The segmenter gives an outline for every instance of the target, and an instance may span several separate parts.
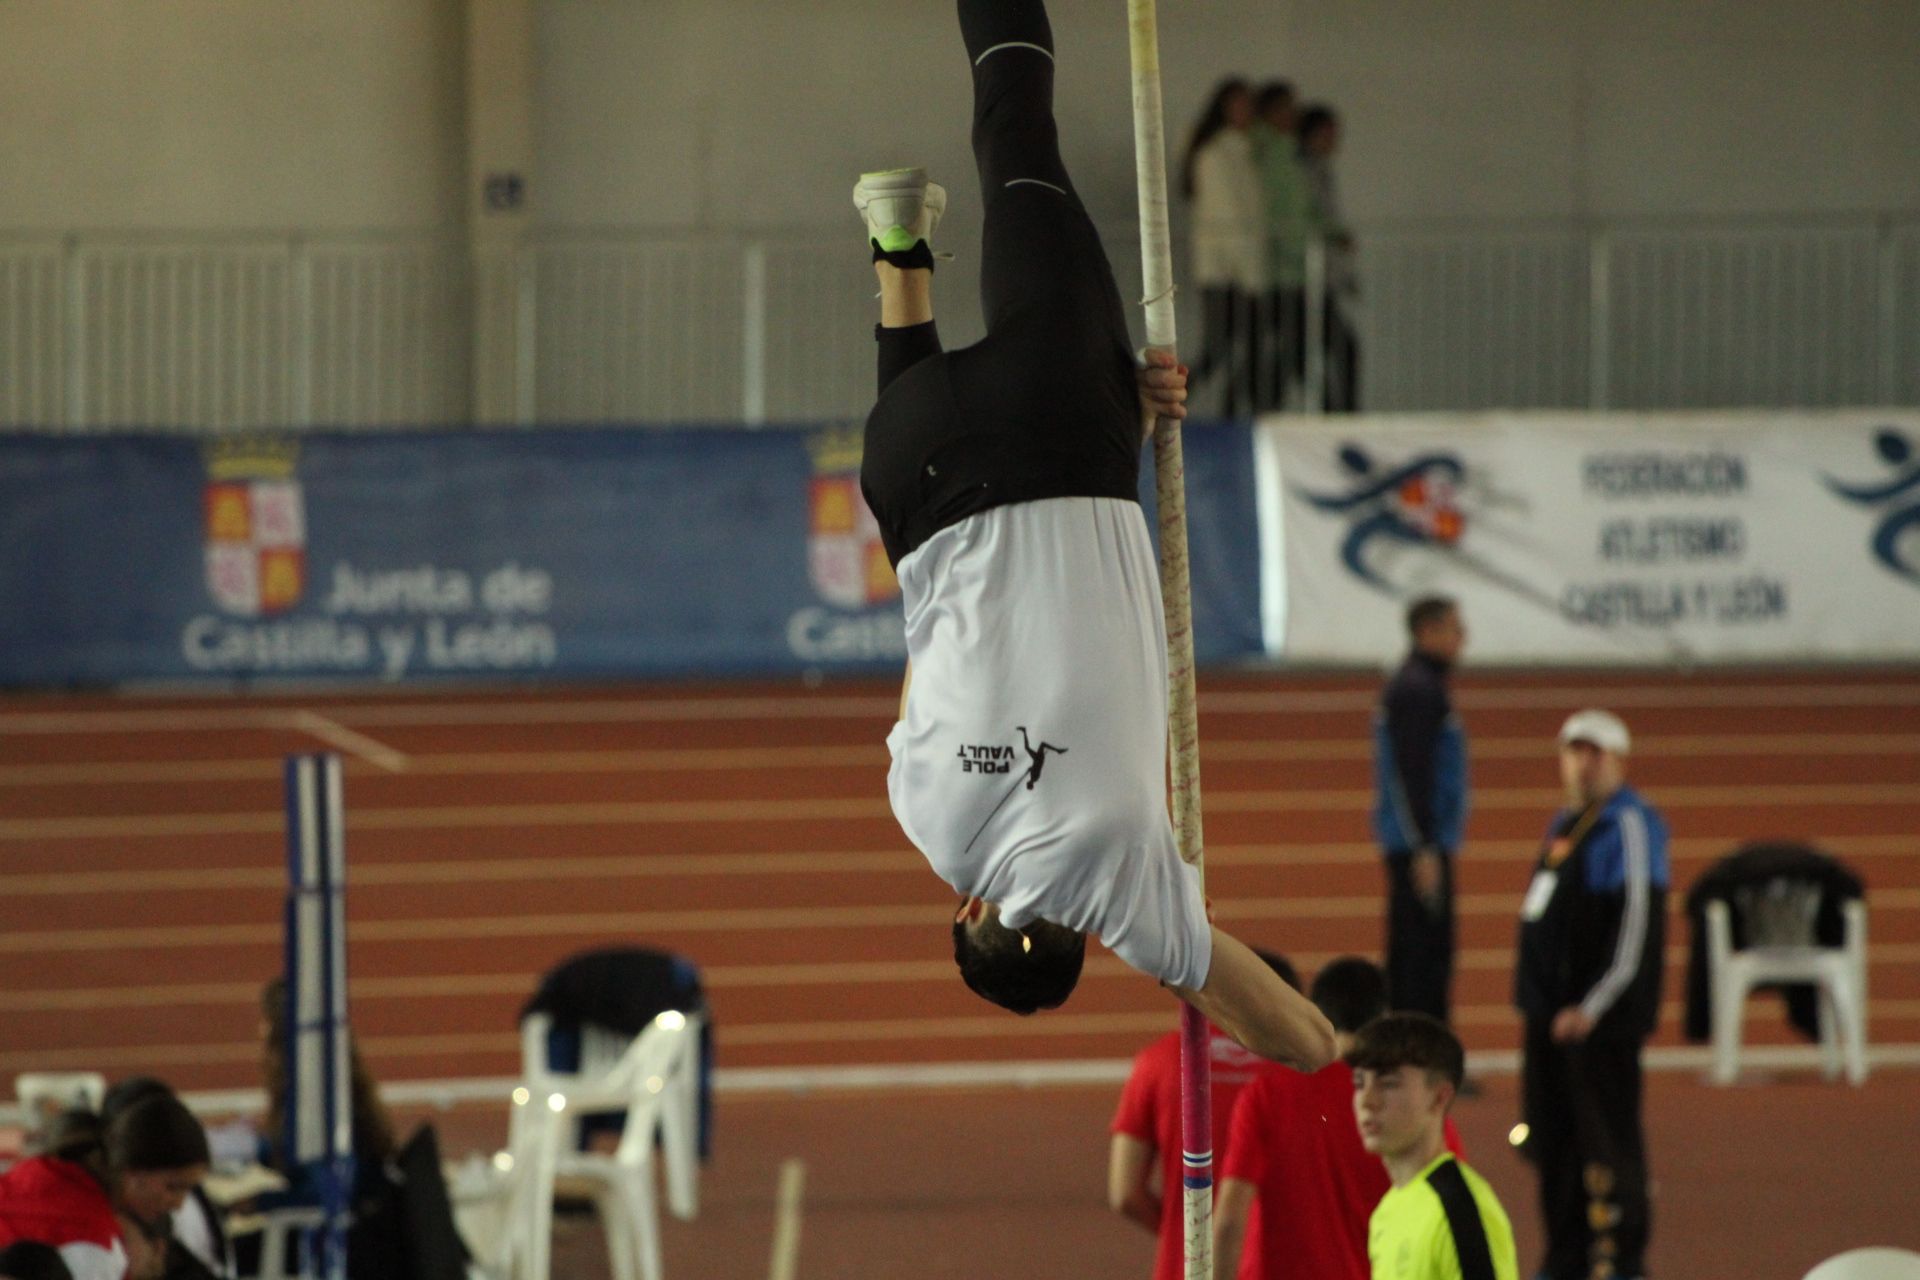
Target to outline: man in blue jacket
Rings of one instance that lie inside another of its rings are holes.
[[[1423,1012],[1444,1022],[1448,1019],[1455,944],[1453,859],[1460,847],[1467,806],[1466,735],[1450,701],[1449,678],[1464,645],[1465,634],[1456,601],[1432,595],[1414,601],[1406,615],[1412,651],[1384,689],[1374,723],[1376,790],[1374,829],[1385,859],[1389,887],[1386,957],[1389,998],[1393,1010]]]
[[[1547,832],[1522,908],[1516,969],[1516,1003],[1525,1020],[1523,1083],[1526,1150],[1537,1166],[1548,1245],[1539,1275],[1552,1280],[1603,1280],[1642,1277],[1650,1226],[1643,1130],[1641,1049],[1658,1022],[1669,872],[1667,830],[1660,814],[1624,782],[1630,740],[1625,723],[1608,711],[1584,710],[1567,719],[1559,735],[1561,775],[1568,799]]]

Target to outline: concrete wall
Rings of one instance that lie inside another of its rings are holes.
[[[1920,0],[1846,0],[1814,9],[1797,0],[1618,0],[1606,5],[1494,0],[1440,6],[1425,0],[1172,0],[1161,7],[1170,119],[1181,132],[1219,73],[1289,74],[1307,95],[1337,103],[1349,124],[1343,174],[1351,210],[1361,219],[1800,212],[1920,206]],[[462,217],[461,0],[332,0],[316,5],[247,0],[0,0],[0,229],[453,226]],[[840,223],[854,173],[877,164],[926,161],[967,197],[966,78],[948,5],[832,0],[537,0],[534,220],[546,226],[745,227]],[[1125,34],[1119,0],[1055,0],[1062,124],[1075,177],[1098,215],[1125,218],[1132,201]]]
[[[1422,0],[1197,0],[1160,7],[1169,121],[1182,133],[1219,74],[1290,75],[1306,95],[1335,102],[1349,125],[1343,181],[1358,218],[1806,212],[1920,205],[1920,1],[1852,0],[1811,10],[1799,0],[1619,0],[1606,6],[1505,0],[1439,5]],[[537,10],[541,86],[537,130],[545,190],[540,216],[549,223],[755,224],[833,221],[859,168],[922,159],[966,186],[966,74],[947,4],[877,6],[862,0],[744,0],[716,24],[710,0],[651,0],[646,5],[547,0]],[[1054,0],[1062,121],[1070,167],[1095,210],[1125,216],[1132,198],[1125,29],[1118,0]]]
[[[459,218],[461,186],[460,5],[457,0],[327,0],[323,3],[281,3],[264,0],[0,0],[0,230],[435,227]]]

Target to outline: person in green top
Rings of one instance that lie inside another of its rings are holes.
[[[1252,130],[1255,157],[1260,177],[1266,227],[1268,283],[1265,297],[1256,403],[1257,410],[1284,409],[1291,388],[1304,374],[1304,294],[1307,246],[1316,229],[1312,190],[1296,138],[1296,98],[1292,84],[1277,79],[1262,86],[1256,97],[1256,122]]]
[[[1364,1148],[1382,1157],[1392,1185],[1369,1219],[1368,1252],[1373,1280],[1518,1280],[1517,1252],[1509,1219],[1487,1181],[1446,1150],[1444,1121],[1464,1075],[1464,1049],[1444,1023],[1422,1013],[1395,1013],[1377,1019],[1362,1028],[1346,1056],[1354,1078],[1354,1111]]]

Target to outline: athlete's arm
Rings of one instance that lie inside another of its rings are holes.
[[[906,717],[908,692],[910,688],[912,675],[910,660],[906,666],[904,674],[897,719],[903,721]]]
[[[1250,1051],[1307,1073],[1318,1071],[1336,1057],[1333,1027],[1322,1012],[1300,993],[1290,987],[1247,946],[1214,925],[1212,929],[1212,959],[1207,977],[1199,990],[1173,986],[1174,992],[1201,1012],[1212,1023]]]

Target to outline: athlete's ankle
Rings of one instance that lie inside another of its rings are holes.
[[[883,259],[876,259],[874,265],[880,288],[881,324],[883,328],[905,328],[929,322],[934,318],[931,291],[931,267],[901,268]]]

